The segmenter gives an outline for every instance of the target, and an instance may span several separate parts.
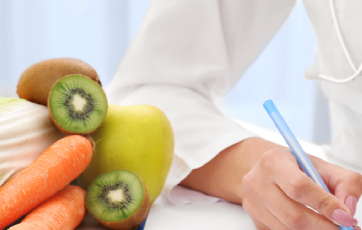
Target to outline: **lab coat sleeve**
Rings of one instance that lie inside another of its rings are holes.
[[[171,201],[176,204],[185,203],[173,195],[172,191],[192,170],[201,167],[213,158],[224,149],[232,145],[255,135],[223,115],[216,103],[233,85],[252,62],[288,16],[295,2],[291,0],[255,0],[251,1],[241,0],[221,0],[156,0],[151,3],[140,28],[112,80],[106,90],[109,102],[123,105],[148,104],[156,106],[163,110],[170,121],[175,135],[175,147],[174,158],[170,172],[166,182],[164,191]]]

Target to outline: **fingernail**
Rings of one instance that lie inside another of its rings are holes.
[[[350,227],[356,225],[357,225],[357,220],[352,216],[343,210],[341,209],[337,209],[333,212],[332,217],[338,224],[346,227]]]
[[[353,196],[348,196],[345,202],[345,204],[349,209],[351,213],[352,216],[354,216],[356,211],[357,202],[358,202],[357,198]]]
[[[361,228],[357,226],[356,227],[355,225],[354,230],[361,230]]]

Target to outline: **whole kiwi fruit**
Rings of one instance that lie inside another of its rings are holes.
[[[80,74],[88,77],[102,86],[101,82],[95,69],[88,64],[81,60],[73,58],[55,58],[41,61],[32,65],[25,70],[20,77],[17,87],[17,93],[19,97],[38,104],[47,105],[47,101],[49,93],[54,83],[59,79],[65,76],[73,74]]]

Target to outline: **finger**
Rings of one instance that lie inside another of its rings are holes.
[[[246,210],[248,214],[251,218],[257,230],[270,230],[270,228],[269,228],[260,221],[262,218],[266,218],[265,217],[261,212],[261,215],[258,215],[257,213],[252,206],[253,205],[246,205],[245,199],[243,203],[243,208]]]
[[[254,223],[254,224],[258,230],[291,230],[286,226],[279,220],[273,215],[262,205],[265,205],[261,203],[251,199],[244,199],[243,206],[243,208],[247,211],[249,215],[252,219]]]
[[[345,205],[349,208],[350,211],[352,216],[355,216],[356,211],[357,207],[358,199],[356,197],[352,196],[348,196],[345,201]]]
[[[269,228],[258,221],[257,221],[253,219],[253,222],[257,230],[270,230],[270,228]]]
[[[352,215],[355,215],[357,203],[362,193],[362,175],[356,172],[351,171],[338,166],[333,164],[328,163],[318,158],[312,156],[311,160],[318,170],[321,176],[328,186],[333,194],[344,203],[349,209]]]
[[[291,174],[284,176],[288,178],[287,179],[276,181],[276,182],[285,193],[289,197],[294,200],[302,204],[307,205],[316,210],[322,214],[330,220],[339,225],[343,225],[348,227],[353,226],[357,224],[357,220],[353,218],[353,216],[349,214],[349,210],[347,206],[340,200],[336,197],[326,191],[315,183],[305,174],[301,174],[296,172],[296,175]]]
[[[266,208],[278,219],[286,226],[291,229],[316,230],[322,229],[335,230],[339,229],[337,226],[322,215],[309,208],[304,205],[293,200],[289,197],[288,197],[276,184],[274,188],[270,188],[263,198]],[[270,196],[271,193],[274,196]]]
[[[357,220],[350,215],[350,211],[348,207],[339,199],[326,191],[305,174],[292,164],[285,164],[283,170],[273,170],[275,182],[288,197],[297,202],[308,206],[316,210],[322,214],[330,220],[339,225],[343,225],[348,227],[353,226],[357,224]]]
[[[361,177],[361,175],[353,172],[348,175],[347,175],[343,178],[338,181],[340,182],[335,185],[335,196],[340,200],[347,206],[350,211],[351,215],[354,216],[356,212],[357,203],[361,195],[362,189],[362,183],[359,181]]]

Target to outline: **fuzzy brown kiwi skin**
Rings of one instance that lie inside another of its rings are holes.
[[[60,79],[56,80],[49,91],[46,105],[48,109],[48,111],[50,115],[50,117],[54,125],[63,133],[67,135],[73,135],[77,134],[82,135],[87,135],[92,133],[98,129],[102,124],[108,112],[108,110],[107,110],[105,115],[101,123],[93,130],[89,132],[79,133],[81,132],[71,132],[64,129],[58,124],[54,117],[50,108],[49,101],[49,99],[52,88],[61,78],[58,78]],[[65,76],[64,77],[72,76],[73,74]],[[87,76],[79,74],[76,75],[80,75],[83,76],[87,77]]]
[[[143,185],[144,191],[144,197],[143,201],[140,206],[134,214],[128,217],[128,218],[121,221],[111,222],[107,222],[100,220],[98,220],[89,210],[87,206],[87,208],[88,212],[104,226],[107,228],[117,230],[130,230],[137,229],[138,226],[141,225],[146,218],[149,212],[150,208],[150,201],[148,193],[145,185],[141,177],[139,177],[141,180]]]
[[[18,82],[17,89],[17,93],[20,98],[36,103],[41,104],[46,106],[47,104],[48,95],[54,83],[59,79],[65,76],[73,74],[79,74],[84,75],[96,82],[102,87],[102,85],[97,73],[90,65],[78,59],[72,58],[55,58],[53,59],[48,59],[34,64],[27,68],[22,74]]]

